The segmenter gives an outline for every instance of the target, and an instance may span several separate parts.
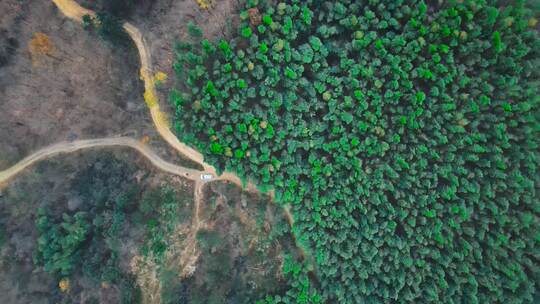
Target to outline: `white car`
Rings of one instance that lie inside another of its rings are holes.
[[[213,179],[213,175],[211,174],[201,174],[200,177],[201,180],[206,181]]]

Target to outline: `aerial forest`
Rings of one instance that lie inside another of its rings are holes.
[[[203,152],[206,160],[221,171],[231,171],[256,184],[262,192],[274,190],[276,203],[290,207],[294,217],[293,233],[309,255],[302,264],[286,265],[291,278],[288,291],[261,299],[261,303],[540,303],[540,175],[538,168],[540,161],[540,50],[538,5],[527,1],[494,1],[338,0],[334,1],[292,0],[280,2],[249,0],[240,9],[238,26],[220,40],[207,37],[194,23],[188,26],[189,35],[176,44],[174,68],[178,81],[169,98],[176,110],[175,128],[179,138]]]

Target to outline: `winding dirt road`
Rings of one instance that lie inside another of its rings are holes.
[[[60,154],[75,152],[82,149],[119,146],[124,147],[129,147],[138,151],[156,167],[166,172],[184,177],[191,180],[199,181],[202,171],[195,170],[183,167],[167,162],[161,158],[153,151],[149,147],[134,139],[126,137],[114,137],[110,138],[105,138],[84,140],[80,140],[69,142],[62,142],[46,147],[35,152],[29,156],[23,159],[13,166],[3,171],[0,171],[0,185],[5,184],[8,180],[21,172],[33,164],[41,160]]]
[[[152,119],[157,130],[163,139],[179,152],[191,160],[202,165],[206,173],[217,175],[214,167],[206,163],[205,164],[203,155],[194,149],[179,141],[177,137],[171,132],[165,113],[160,110],[160,106],[154,82],[150,51],[140,31],[134,26],[128,22],[124,22],[123,28],[134,42],[139,54],[141,64],[140,73],[141,80],[143,80],[145,88],[144,96],[146,103],[150,110]],[[81,6],[73,0],[52,0],[63,14],[67,17],[77,22],[82,23],[82,19],[84,15],[97,16],[94,12]]]
[[[134,42],[137,48],[141,62],[140,77],[144,82],[145,88],[144,99],[150,111],[155,126],[162,138],[180,153],[203,167],[205,171],[198,171],[170,164],[160,158],[150,148],[131,138],[107,138],[75,141],[71,142],[61,142],[39,150],[17,163],[12,167],[0,172],[0,186],[13,177],[34,163],[45,158],[61,153],[67,153],[86,148],[110,146],[125,146],[133,148],[140,152],[159,168],[167,172],[194,180],[204,174],[209,174],[217,178],[211,179],[231,182],[249,191],[257,191],[256,186],[249,182],[244,185],[238,176],[230,172],[225,172],[218,177],[216,170],[212,165],[205,163],[203,155],[194,149],[179,141],[170,128],[165,113],[160,110],[159,102],[155,88],[152,69],[150,52],[139,30],[126,21],[122,26]],[[97,16],[93,11],[82,7],[73,0],[52,0],[62,13],[67,17],[81,23],[84,15]],[[269,192],[270,196],[273,200],[273,192]],[[288,213],[287,218],[293,218]]]
[[[39,150],[20,161],[12,167],[0,172],[0,189],[9,180],[36,162],[59,154],[73,152],[81,149],[118,146],[129,147],[138,151],[154,165],[163,171],[195,181],[194,197],[195,203],[195,212],[194,225],[197,231],[200,226],[198,216],[203,186],[206,182],[219,180],[231,182],[249,191],[258,192],[257,186],[249,182],[244,185],[238,176],[230,172],[225,172],[219,176],[213,166],[205,162],[202,154],[194,149],[179,141],[171,130],[165,113],[161,111],[155,87],[150,52],[142,35],[136,27],[126,21],[122,26],[129,35],[136,45],[140,58],[141,63],[140,76],[145,86],[144,99],[150,111],[153,122],[158,132],[164,140],[180,153],[203,167],[205,171],[199,171],[175,165],[167,162],[162,159],[147,146],[132,138],[121,137],[81,140],[70,142],[61,142]],[[95,18],[96,14],[92,11],[82,7],[73,0],[52,0],[62,13],[67,17],[81,24],[83,16],[89,15]],[[288,206],[284,206],[284,212],[291,227],[293,227],[294,220]],[[210,174],[215,178],[203,181],[200,176]],[[303,248],[299,247],[302,256],[306,256]],[[274,193],[270,190],[269,195],[273,201]]]
[[[203,174],[210,174],[215,177],[218,175],[216,169],[211,165],[205,162],[202,154],[194,149],[179,141],[171,130],[165,113],[161,111],[157,93],[155,89],[151,57],[149,49],[140,31],[134,26],[128,22],[124,22],[122,26],[134,42],[138,51],[141,63],[140,76],[143,81],[145,86],[144,99],[150,111],[152,119],[157,130],[161,137],[175,149],[183,155],[202,166],[204,170]],[[84,15],[89,15],[95,18],[95,12],[82,7],[73,0],[52,0],[66,17],[70,18],[77,22],[81,23]],[[244,185],[239,177],[235,174],[231,172],[225,172],[214,180],[228,181],[249,191],[257,191],[257,187],[250,182]],[[272,199],[273,199],[273,192],[269,192]],[[292,218],[289,213],[288,218]]]

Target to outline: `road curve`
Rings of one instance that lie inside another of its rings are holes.
[[[193,161],[202,165],[207,172],[215,175],[216,171],[211,165],[204,163],[204,159],[203,155],[194,149],[179,141],[170,129],[165,113],[161,111],[155,87],[150,53],[146,43],[140,31],[134,26],[128,22],[124,22],[122,27],[132,39],[138,51],[141,64],[140,73],[140,78],[144,81],[145,90],[144,94],[145,100],[149,108],[155,126],[158,132],[165,141],[182,154]],[[97,16],[94,12],[81,6],[73,0],[52,0],[61,12],[67,17],[77,22],[81,23],[84,15]]]
[[[166,172],[176,175],[182,176],[188,179],[196,181],[200,179],[201,171],[186,168],[167,162],[161,158],[147,146],[132,138],[126,137],[115,137],[111,138],[104,138],[84,140],[80,140],[69,142],[61,142],[41,149],[23,159],[13,166],[3,171],[0,171],[0,187],[13,177],[33,164],[46,158],[60,154],[74,152],[83,149],[105,147],[129,147],[136,150],[151,162],[156,167]]]
[[[140,76],[144,83],[145,88],[144,97],[146,103],[149,108],[155,127],[162,138],[176,150],[191,160],[201,165],[204,169],[203,173],[218,176],[216,169],[211,165],[205,162],[202,154],[184,143],[179,141],[177,137],[171,130],[165,113],[161,111],[155,88],[150,52],[142,35],[138,29],[128,22],[124,22],[123,27],[133,41],[138,51],[141,63]],[[83,15],[88,15],[95,17],[96,14],[92,11],[81,6],[73,0],[52,0],[61,12],[67,17],[77,22],[82,22]],[[228,181],[244,189],[242,181],[237,175],[231,172],[225,172],[216,179],[219,180]],[[256,186],[249,181],[246,186],[246,190],[252,190],[257,191]]]
[[[127,22],[122,26],[133,40],[138,50],[141,62],[140,76],[145,85],[145,101],[149,107],[154,124],[161,136],[175,149],[193,161],[203,166],[204,171],[193,170],[172,164],[163,160],[147,146],[132,138],[122,137],[105,138],[62,142],[41,149],[23,159],[13,166],[0,172],[0,190],[12,178],[36,162],[59,154],[68,153],[88,148],[111,147],[129,147],[136,150],[149,160],[152,164],[163,171],[195,181],[194,198],[196,203],[194,223],[197,231],[199,227],[198,211],[202,194],[202,186],[205,182],[220,180],[230,182],[244,188],[244,184],[236,174],[229,172],[225,172],[219,176],[213,166],[204,162],[204,158],[202,154],[178,140],[170,129],[165,113],[160,110],[152,74],[150,54],[142,36],[136,27]],[[84,15],[89,15],[95,17],[95,13],[82,7],[72,0],[52,0],[64,15],[81,23]],[[290,205],[282,206],[289,225],[293,227],[294,219],[290,211]],[[211,174],[217,178],[207,181],[200,180],[202,174]],[[254,184],[249,182],[245,186],[246,190],[259,192]],[[298,246],[302,257],[306,259],[306,254],[302,246]],[[269,191],[270,198],[274,201],[274,191]],[[293,238],[297,241],[293,232]]]
[[[248,181],[245,186],[241,179],[235,174],[231,172],[225,172],[219,176],[215,168],[211,165],[205,162],[202,154],[189,146],[178,140],[171,130],[165,113],[160,110],[159,102],[155,88],[151,58],[150,52],[144,39],[140,31],[134,26],[128,22],[124,22],[123,27],[135,44],[138,51],[141,63],[140,78],[144,81],[145,91],[144,95],[145,101],[150,110],[152,119],[157,130],[161,137],[175,149],[186,157],[199,164],[204,168],[203,174],[211,174],[216,177],[214,180],[228,181],[240,187],[250,191],[258,192],[257,186]],[[95,18],[95,13],[88,9],[81,7],[78,3],[73,0],[52,0],[63,14],[77,22],[82,22],[83,15],[89,15]],[[289,210],[288,206],[283,209],[292,228],[294,220],[292,215]],[[272,200],[274,200],[274,192],[270,190],[269,194]]]
[[[197,163],[202,165],[207,172],[215,174],[215,169],[210,165],[205,163],[203,155],[194,149],[179,141],[170,129],[168,121],[164,112],[160,110],[160,106],[156,93],[151,63],[151,56],[145,41],[142,35],[137,28],[126,21],[123,25],[124,30],[127,32],[137,47],[141,63],[140,76],[144,83],[145,87],[145,100],[149,108],[155,126],[162,138],[170,144],[174,148],[182,154]]]

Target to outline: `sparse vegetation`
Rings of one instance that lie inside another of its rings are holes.
[[[191,210],[191,202],[186,198],[179,199],[177,193],[172,189],[167,187],[146,192],[140,204],[139,210],[140,223],[146,226],[146,235],[145,242],[141,250],[144,257],[152,256],[157,265],[163,264],[164,255],[169,246],[168,240],[174,233],[177,225],[188,220]]]
[[[286,294],[286,279],[282,273],[282,265],[286,259],[289,263],[297,263],[298,257],[287,225],[282,216],[280,208],[265,201],[260,201],[254,197],[249,197],[247,204],[241,204],[242,198],[238,198],[239,190],[232,188],[219,190],[219,199],[211,192],[210,197],[205,204],[202,221],[210,225],[199,230],[196,237],[200,252],[199,261],[193,274],[183,280],[173,279],[171,269],[164,268],[162,274],[162,303],[232,303],[237,304],[254,303],[268,293]],[[281,224],[286,224],[280,228],[286,231],[279,235],[268,233],[271,227]],[[233,198],[223,202],[223,197]],[[257,220],[260,215],[263,219]]]
[[[35,214],[24,214],[28,219],[28,223],[10,227],[9,236],[16,234],[0,252],[0,283],[9,276],[17,275],[14,284],[27,284],[25,280],[38,274],[45,278],[40,295],[29,291],[18,291],[22,299],[46,298],[61,302],[72,302],[86,296],[96,302],[102,293],[108,303],[132,303],[145,302],[151,297],[160,297],[151,292],[161,291],[161,303],[177,303],[183,299],[189,299],[190,303],[253,303],[267,293],[283,293],[285,280],[281,274],[282,256],[288,253],[295,259],[294,245],[279,207],[253,197],[246,198],[247,204],[240,204],[240,190],[230,186],[210,194],[210,201],[227,197],[228,204],[204,203],[201,220],[205,225],[194,240],[199,248],[192,253],[200,257],[189,264],[194,270],[183,272],[187,260],[193,257],[182,253],[192,231],[193,205],[191,195],[186,186],[170,183],[149,186],[143,179],[138,183],[136,167],[101,153],[92,159],[84,162],[84,167],[65,180],[56,178],[50,188],[44,187],[29,195],[27,189],[33,189],[43,181],[31,176],[28,181],[22,179],[21,195],[14,196],[13,188],[6,192],[0,203],[1,222],[23,216],[16,214],[32,206],[42,206]],[[25,244],[34,246],[27,249],[27,257],[34,256],[35,265],[26,265],[27,258],[12,259],[18,239],[25,240]],[[39,165],[45,177],[58,176],[49,172],[50,164]],[[274,222],[281,226],[277,234],[267,233]],[[58,173],[72,172],[71,168],[65,168]],[[17,274],[17,266],[25,270]],[[44,191],[51,191],[53,199]]]
[[[57,277],[57,281],[65,280],[75,277],[83,276],[97,285],[106,283],[118,286],[121,292],[122,303],[137,303],[140,299],[140,292],[134,283],[134,277],[120,268],[120,247],[119,240],[122,236],[122,232],[129,219],[135,205],[137,190],[127,177],[131,174],[129,170],[125,170],[124,165],[108,158],[103,161],[91,166],[81,173],[73,182],[72,187],[85,205],[79,206],[80,210],[68,213],[64,212],[59,216],[52,213],[43,208],[38,209],[36,221],[38,237],[34,261],[37,265],[42,265],[45,271]]]

